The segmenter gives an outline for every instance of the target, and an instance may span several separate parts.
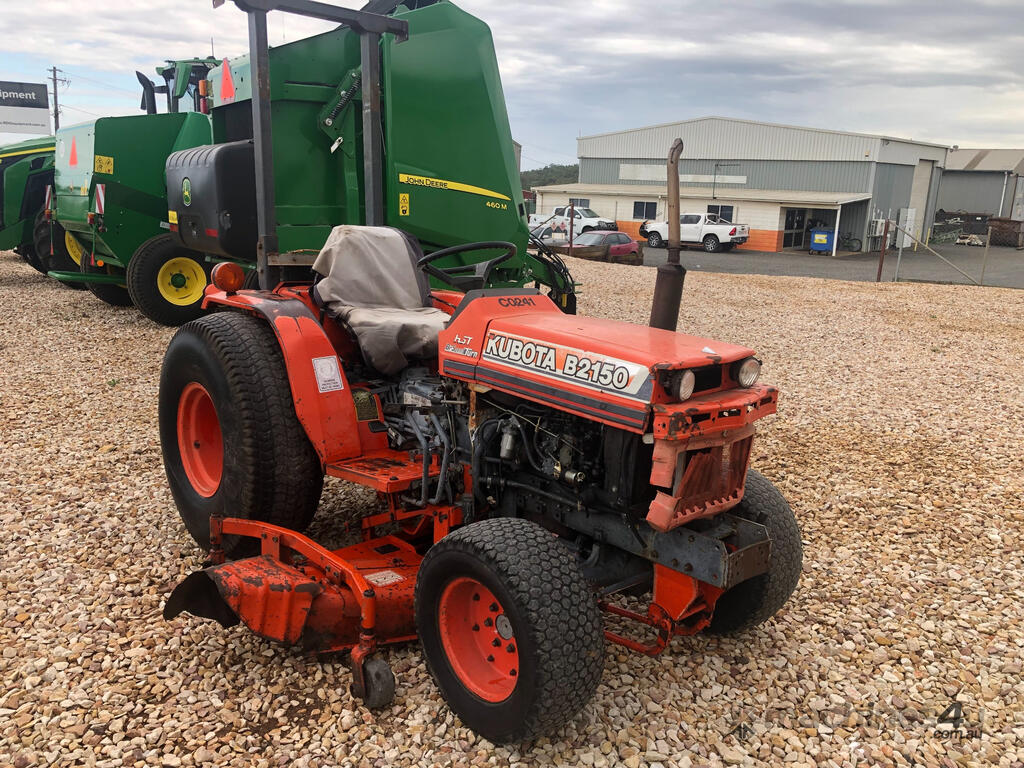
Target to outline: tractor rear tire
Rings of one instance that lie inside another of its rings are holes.
[[[66,236],[66,231],[59,222],[46,220],[41,212],[36,217],[33,233],[33,248],[45,274],[51,271],[68,272],[80,272],[79,264],[72,257],[67,245]],[[86,287],[85,283],[60,281],[66,287],[80,290]],[[51,237],[52,241],[52,255],[51,252]]]
[[[723,594],[717,601],[711,623],[706,631],[712,634],[731,634],[751,628],[768,620],[786,603],[796,588],[802,568],[802,547],[800,530],[795,515],[786,500],[770,481],[754,469],[747,474],[744,498],[730,513],[765,526],[772,540],[769,571],[736,585]]]
[[[605,643],[599,608],[574,556],[554,535],[532,522],[515,518],[496,518],[473,523],[453,532],[429,549],[419,569],[415,593],[416,624],[427,664],[448,705],[469,727],[495,743],[521,742],[556,729],[578,714],[594,694],[604,669]]]
[[[133,303],[126,287],[122,285],[106,283],[96,283],[88,282],[85,287],[97,298],[109,305],[117,307],[130,307]],[[82,258],[79,267],[82,274],[101,274],[108,275],[117,274],[120,268],[106,265],[102,266],[89,265],[88,258]]]
[[[167,326],[176,327],[200,317],[203,313],[201,305],[204,295],[204,290],[210,279],[209,266],[202,254],[183,247],[168,234],[161,234],[146,240],[132,255],[127,272],[127,286],[131,298],[142,314],[153,321]]]
[[[161,373],[159,395],[159,425],[164,466],[175,502],[187,530],[203,549],[209,549],[209,521],[212,514],[258,520],[301,531],[311,523],[321,496],[324,474],[320,461],[297,417],[285,365],[276,336],[266,322],[244,313],[225,311],[205,316],[180,327],[168,346]],[[222,545],[227,556],[238,557],[254,550],[254,540],[226,537]]]

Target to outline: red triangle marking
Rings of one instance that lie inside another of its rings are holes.
[[[229,102],[235,100],[235,89],[228,59],[224,58],[222,64],[222,73],[220,94],[220,98],[223,103]]]
[[[77,150],[75,137],[73,137],[69,155],[69,166],[77,166],[78,162],[77,155]]]

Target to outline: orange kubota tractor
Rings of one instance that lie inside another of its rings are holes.
[[[750,349],[652,327],[569,315],[538,289],[484,289],[493,271],[516,252],[509,243],[470,243],[423,256],[417,241],[393,227],[337,226],[314,262],[314,281],[291,282],[274,270],[272,212],[260,204],[260,277],[279,275],[271,290],[243,290],[243,270],[232,262],[217,265],[203,305],[215,311],[180,328],[168,347],[161,376],[159,419],[166,473],[186,528],[211,557],[207,567],[187,577],[166,600],[167,619],[186,611],[315,652],[351,651],[354,694],[372,708],[392,701],[396,680],[378,650],[382,645],[420,639],[427,664],[448,705],[473,729],[495,742],[521,741],[558,727],[586,705],[602,675],[607,641],[650,656],[665,650],[674,635],[736,632],[769,619],[794,590],[801,567],[801,538],[792,510],[771,483],[748,467],[755,422],[776,410],[777,390],[757,382],[760,365]],[[383,505],[361,519],[359,540],[331,551],[303,534],[318,506],[325,474],[375,489]],[[323,11],[304,0],[244,0],[254,19],[256,79],[267,76],[257,46],[267,6]],[[330,17],[373,33],[364,13]],[[645,643],[620,627],[631,619],[652,637]],[[442,268],[438,262],[461,254],[468,266]],[[635,610],[620,595],[646,599],[647,610]],[[253,87],[255,120],[266,103]],[[255,131],[256,158],[268,137]]]

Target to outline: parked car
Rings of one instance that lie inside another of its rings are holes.
[[[575,237],[572,245],[571,254],[578,258],[600,261],[617,262],[638,264],[642,262],[642,255],[640,245],[627,234],[622,232],[609,232],[591,231]],[[553,249],[557,252],[569,254],[570,250],[568,242],[562,241]]]
[[[744,224],[734,224],[714,214],[683,213],[680,218],[680,239],[682,244],[701,244],[705,251],[713,253],[723,250],[731,250],[734,245],[746,242],[749,236],[749,226]],[[661,247],[666,244],[668,237],[668,223],[644,221],[639,230],[640,235],[647,238],[648,245],[652,247]]]
[[[600,216],[590,208],[584,207],[577,207],[572,210],[574,224],[573,229],[574,237],[592,230],[616,231],[617,227],[615,221]],[[568,232],[568,225],[570,210],[570,206],[556,206],[550,214],[532,214],[529,218],[529,225],[531,229],[543,225],[549,225],[556,231]]]

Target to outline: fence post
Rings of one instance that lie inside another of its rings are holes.
[[[986,243],[984,248],[983,261],[979,285],[984,285],[984,280],[987,264],[987,260],[989,253],[989,249],[992,231],[992,227],[990,224],[987,229]]]
[[[887,249],[889,228],[890,220],[886,218],[884,229],[876,278],[876,282],[880,282],[882,274],[886,250]]]

